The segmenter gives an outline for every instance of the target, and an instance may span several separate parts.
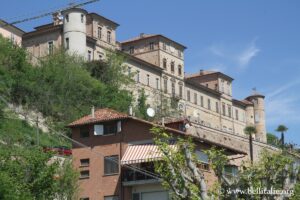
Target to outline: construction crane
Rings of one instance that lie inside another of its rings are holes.
[[[76,3],[69,4],[69,6],[49,12],[41,14],[36,16],[23,19],[15,21],[10,23],[4,22],[4,24],[0,25],[0,28],[3,27],[11,25],[13,25],[29,21],[37,19],[51,15],[55,13],[58,13],[64,11],[62,10],[67,10],[72,8],[76,8],[84,6],[88,4],[94,3],[101,0],[90,0],[88,1],[87,1],[75,4]]]

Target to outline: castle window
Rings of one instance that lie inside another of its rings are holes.
[[[235,110],[236,120],[239,120],[239,114],[237,109]]]
[[[111,32],[109,31],[107,31],[107,42],[110,43],[111,43]]]
[[[132,54],[134,54],[134,46],[131,46],[129,49],[129,53]]]
[[[66,48],[68,51],[69,47],[69,38],[66,38]]]
[[[216,112],[219,113],[219,105],[217,101],[216,104]]]
[[[102,35],[102,28],[100,27],[98,27],[98,39],[101,39]]]
[[[119,173],[119,158],[116,154],[115,156],[108,156],[104,157],[104,174],[107,175],[115,174]]]
[[[224,102],[222,105],[222,113],[225,117],[226,113],[226,108]]]
[[[167,93],[168,91],[167,83],[168,81],[165,77],[164,82],[164,93]]]
[[[180,65],[178,65],[178,75],[181,76],[182,74],[182,66]]]
[[[174,98],[175,94],[175,83],[173,81],[171,86],[172,88],[172,95]]]
[[[84,16],[85,15],[81,14],[81,23],[85,22],[84,21]]]
[[[231,117],[231,107],[232,106],[228,105],[228,117],[232,118]]]
[[[154,50],[154,43],[152,42],[150,42],[149,46],[150,50]]]
[[[67,14],[65,18],[67,23],[68,21],[69,23],[69,15]]]
[[[173,60],[171,63],[171,71],[173,74],[175,70],[174,67],[175,69],[175,64]]]
[[[150,76],[151,75],[147,74],[147,86],[150,86]]]
[[[194,102],[197,106],[197,93],[194,93]]]
[[[167,67],[167,61],[165,57],[163,60],[163,68],[166,69]]]
[[[187,101],[188,101],[192,100],[190,98],[190,92],[191,91],[187,90]]]
[[[204,107],[204,100],[202,95],[200,98],[200,101],[201,107]]]
[[[53,41],[49,41],[51,42],[48,42],[48,53],[49,55],[53,55],[54,45],[53,46]]]
[[[208,109],[211,110],[211,101],[212,100],[208,99]]]
[[[181,85],[179,85],[179,97],[182,98],[183,90],[183,86]]]
[[[156,89],[159,89],[159,78],[156,78]]]

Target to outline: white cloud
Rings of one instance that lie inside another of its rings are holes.
[[[256,42],[256,38],[242,48],[235,47],[231,45],[215,44],[211,45],[208,49],[210,53],[220,58],[224,59],[224,62],[230,61],[230,62],[234,63],[237,67],[241,69],[245,69],[253,59],[255,57],[256,57],[261,50],[257,47]]]
[[[287,91],[288,89],[297,85],[300,84],[300,80],[294,80],[296,81],[292,81],[278,88],[272,92],[266,95],[268,97],[266,98],[271,98],[275,96],[279,95]]]
[[[255,40],[253,40],[248,47],[241,52],[237,57],[237,61],[238,61],[240,67],[244,67],[243,68],[247,66],[254,57],[257,56],[257,55],[260,51],[260,49],[256,47]]]

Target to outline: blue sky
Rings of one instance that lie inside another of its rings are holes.
[[[250,94],[253,87],[266,96],[267,130],[272,133],[281,122],[290,128],[286,136],[287,141],[300,144],[300,136],[298,132],[300,128],[300,74],[300,28],[299,24],[300,18],[300,1],[296,0],[283,1],[275,0],[253,0],[249,1],[231,0],[226,1],[208,0],[142,0],[100,0],[102,1],[84,7],[89,11],[96,12],[120,24],[117,33],[117,40],[122,41],[142,33],[158,33],[163,34],[189,47],[185,53],[185,71],[189,73],[198,71],[202,69],[210,69],[219,70],[235,78],[233,86],[233,96],[239,100]],[[61,0],[10,0],[1,3],[0,12],[0,17],[10,22],[39,14],[48,11],[65,6],[69,3],[79,1]],[[51,18],[48,17],[17,25],[26,31],[30,31],[34,27],[49,22]]]

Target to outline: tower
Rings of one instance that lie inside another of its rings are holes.
[[[256,91],[254,94],[245,99],[253,103],[253,111],[254,121],[254,125],[257,131],[256,135],[255,136],[256,139],[262,142],[267,142],[266,133],[265,117],[264,100],[265,96],[257,93]]]
[[[79,8],[71,8],[73,9],[69,9],[62,12],[63,18],[63,41],[64,47],[67,51],[68,53],[80,55],[85,57],[86,53],[86,17],[87,11],[84,10]]]

